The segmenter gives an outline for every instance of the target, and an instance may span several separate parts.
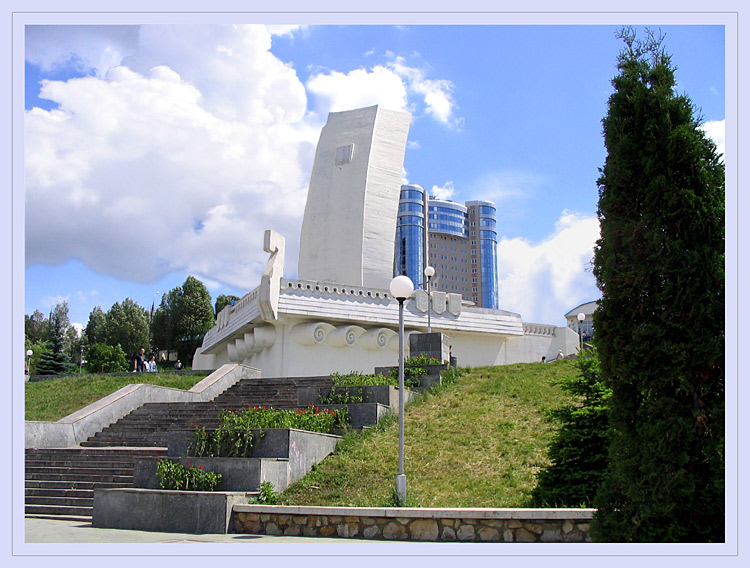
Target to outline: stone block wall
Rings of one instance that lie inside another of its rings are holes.
[[[257,505],[236,505],[233,510],[232,527],[236,533],[300,536],[312,536],[388,540],[400,540],[444,542],[590,542],[588,531],[593,509],[432,509],[309,507],[273,507]]]

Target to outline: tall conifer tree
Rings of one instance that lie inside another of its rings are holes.
[[[675,94],[675,69],[661,42],[652,32],[642,41],[628,27],[619,33],[626,45],[618,58],[618,70],[603,127],[608,154],[598,182],[601,237],[596,246],[594,271],[603,296],[594,317],[602,374],[612,388],[610,419],[613,433],[607,477],[594,502],[598,509],[592,531],[596,540],[636,542],[719,542],[724,540],[724,170],[714,143],[704,135],[689,97]]]

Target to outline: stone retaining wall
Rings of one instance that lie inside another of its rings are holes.
[[[234,505],[231,526],[235,533],[298,536],[312,536],[391,540],[475,542],[590,542],[588,532],[594,509],[445,509],[311,507],[253,505]]]

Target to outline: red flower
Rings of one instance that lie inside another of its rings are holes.
[[[200,468],[202,471],[203,467],[201,463],[199,466],[199,470]]]
[[[190,467],[191,466],[191,462],[189,460],[187,463],[187,467]]]
[[[266,408],[265,404],[263,407],[262,405],[262,409],[265,410]]]

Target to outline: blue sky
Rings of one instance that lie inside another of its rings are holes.
[[[596,178],[605,158],[601,129],[621,41],[614,36],[619,25],[374,25],[252,26],[178,24],[170,26],[27,26],[25,62],[25,173],[26,227],[25,312],[48,311],[58,300],[68,300],[71,321],[85,324],[92,308],[131,298],[146,308],[191,274],[206,282],[213,299],[220,294],[243,295],[258,285],[266,255],[262,250],[263,230],[273,228],[287,238],[286,276],[295,278],[300,227],[315,145],[328,112],[377,104],[413,113],[403,179],[454,201],[490,199],[498,206],[500,307],[520,313],[524,321],[564,325],[564,312],[599,295],[588,265],[598,233]],[[677,70],[678,91],[689,94],[712,136],[723,149],[725,109],[725,30],[721,25],[663,25],[655,18],[650,26],[661,29]]]

